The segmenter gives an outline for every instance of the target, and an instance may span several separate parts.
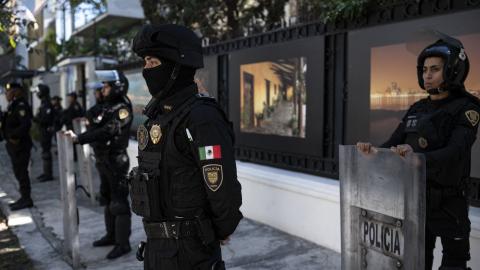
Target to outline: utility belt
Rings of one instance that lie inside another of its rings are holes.
[[[205,219],[198,218],[191,220],[181,220],[173,221],[153,222],[143,221],[147,238],[147,242],[154,239],[174,239],[176,240],[188,238],[197,237],[201,240],[203,245],[208,245],[215,241],[215,235],[212,224],[210,219]],[[136,256],[137,260],[142,261],[144,260],[144,251],[146,243],[142,241],[137,248]],[[211,268],[214,269],[226,269],[219,267],[223,265],[222,261],[216,266],[221,268]]]
[[[174,221],[154,222],[150,222],[144,221],[144,228],[146,233],[147,239],[176,239],[187,238],[196,236],[200,235],[198,225],[196,220],[188,220],[184,221]]]

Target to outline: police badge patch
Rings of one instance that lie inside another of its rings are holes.
[[[465,114],[468,120],[472,125],[472,126],[476,126],[478,123],[480,119],[479,113],[474,110],[468,110],[470,111],[466,111]]]
[[[26,114],[25,110],[20,110],[19,113],[21,117],[24,117]]]
[[[204,180],[208,187],[208,188],[214,192],[218,190],[221,186],[223,182],[223,172],[222,165],[216,164],[210,164],[202,167],[203,168],[203,172]]]
[[[153,143],[156,144],[160,141],[162,134],[161,130],[160,125],[152,125],[151,129],[150,130],[150,137]]]
[[[119,110],[119,119],[121,120],[126,119],[129,115],[129,113],[127,109],[122,108],[122,109]]]
[[[140,125],[137,130],[137,136],[138,146],[139,150],[143,151],[146,147],[148,144],[148,131],[145,127],[144,125]]]
[[[428,142],[424,137],[421,137],[418,139],[418,143],[420,147],[424,149],[427,148],[428,144]]]

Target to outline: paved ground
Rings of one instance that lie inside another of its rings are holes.
[[[0,205],[7,217],[10,226],[31,259],[36,269],[71,269],[69,256],[63,254],[63,222],[59,185],[58,180],[45,183],[40,183],[33,179],[41,173],[40,149],[32,152],[32,164],[31,169],[32,191],[35,207],[14,212],[10,212],[7,207],[8,203],[18,198],[17,183],[11,170],[10,160],[7,155],[4,146],[0,144]],[[228,269],[242,270],[247,269],[274,269],[278,270],[301,269],[340,269],[340,254],[299,238],[289,235],[265,225],[244,218],[240,224],[230,243],[221,250]],[[141,263],[136,260],[133,252],[126,256],[112,261],[104,259],[110,248],[91,248],[91,242],[104,234],[103,208],[97,205],[92,205],[88,199],[81,190],[77,190],[78,205],[80,221],[80,239],[81,261],[82,266],[88,269],[143,269]],[[133,247],[145,238],[140,218],[134,215],[132,222],[132,231],[131,242]],[[54,172],[58,171],[55,166]]]

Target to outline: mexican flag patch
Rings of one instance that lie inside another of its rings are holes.
[[[221,149],[220,145],[213,145],[215,146],[211,146],[199,147],[199,152],[200,160],[206,160],[217,159],[221,159]]]

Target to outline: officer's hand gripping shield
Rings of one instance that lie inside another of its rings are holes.
[[[377,153],[365,154],[358,151],[355,146],[340,146],[339,153],[340,169],[342,236],[342,270],[371,269],[379,270],[386,269],[424,269],[425,221],[426,198],[425,194],[426,173],[424,155],[412,154],[402,157],[388,149],[378,149]]]

